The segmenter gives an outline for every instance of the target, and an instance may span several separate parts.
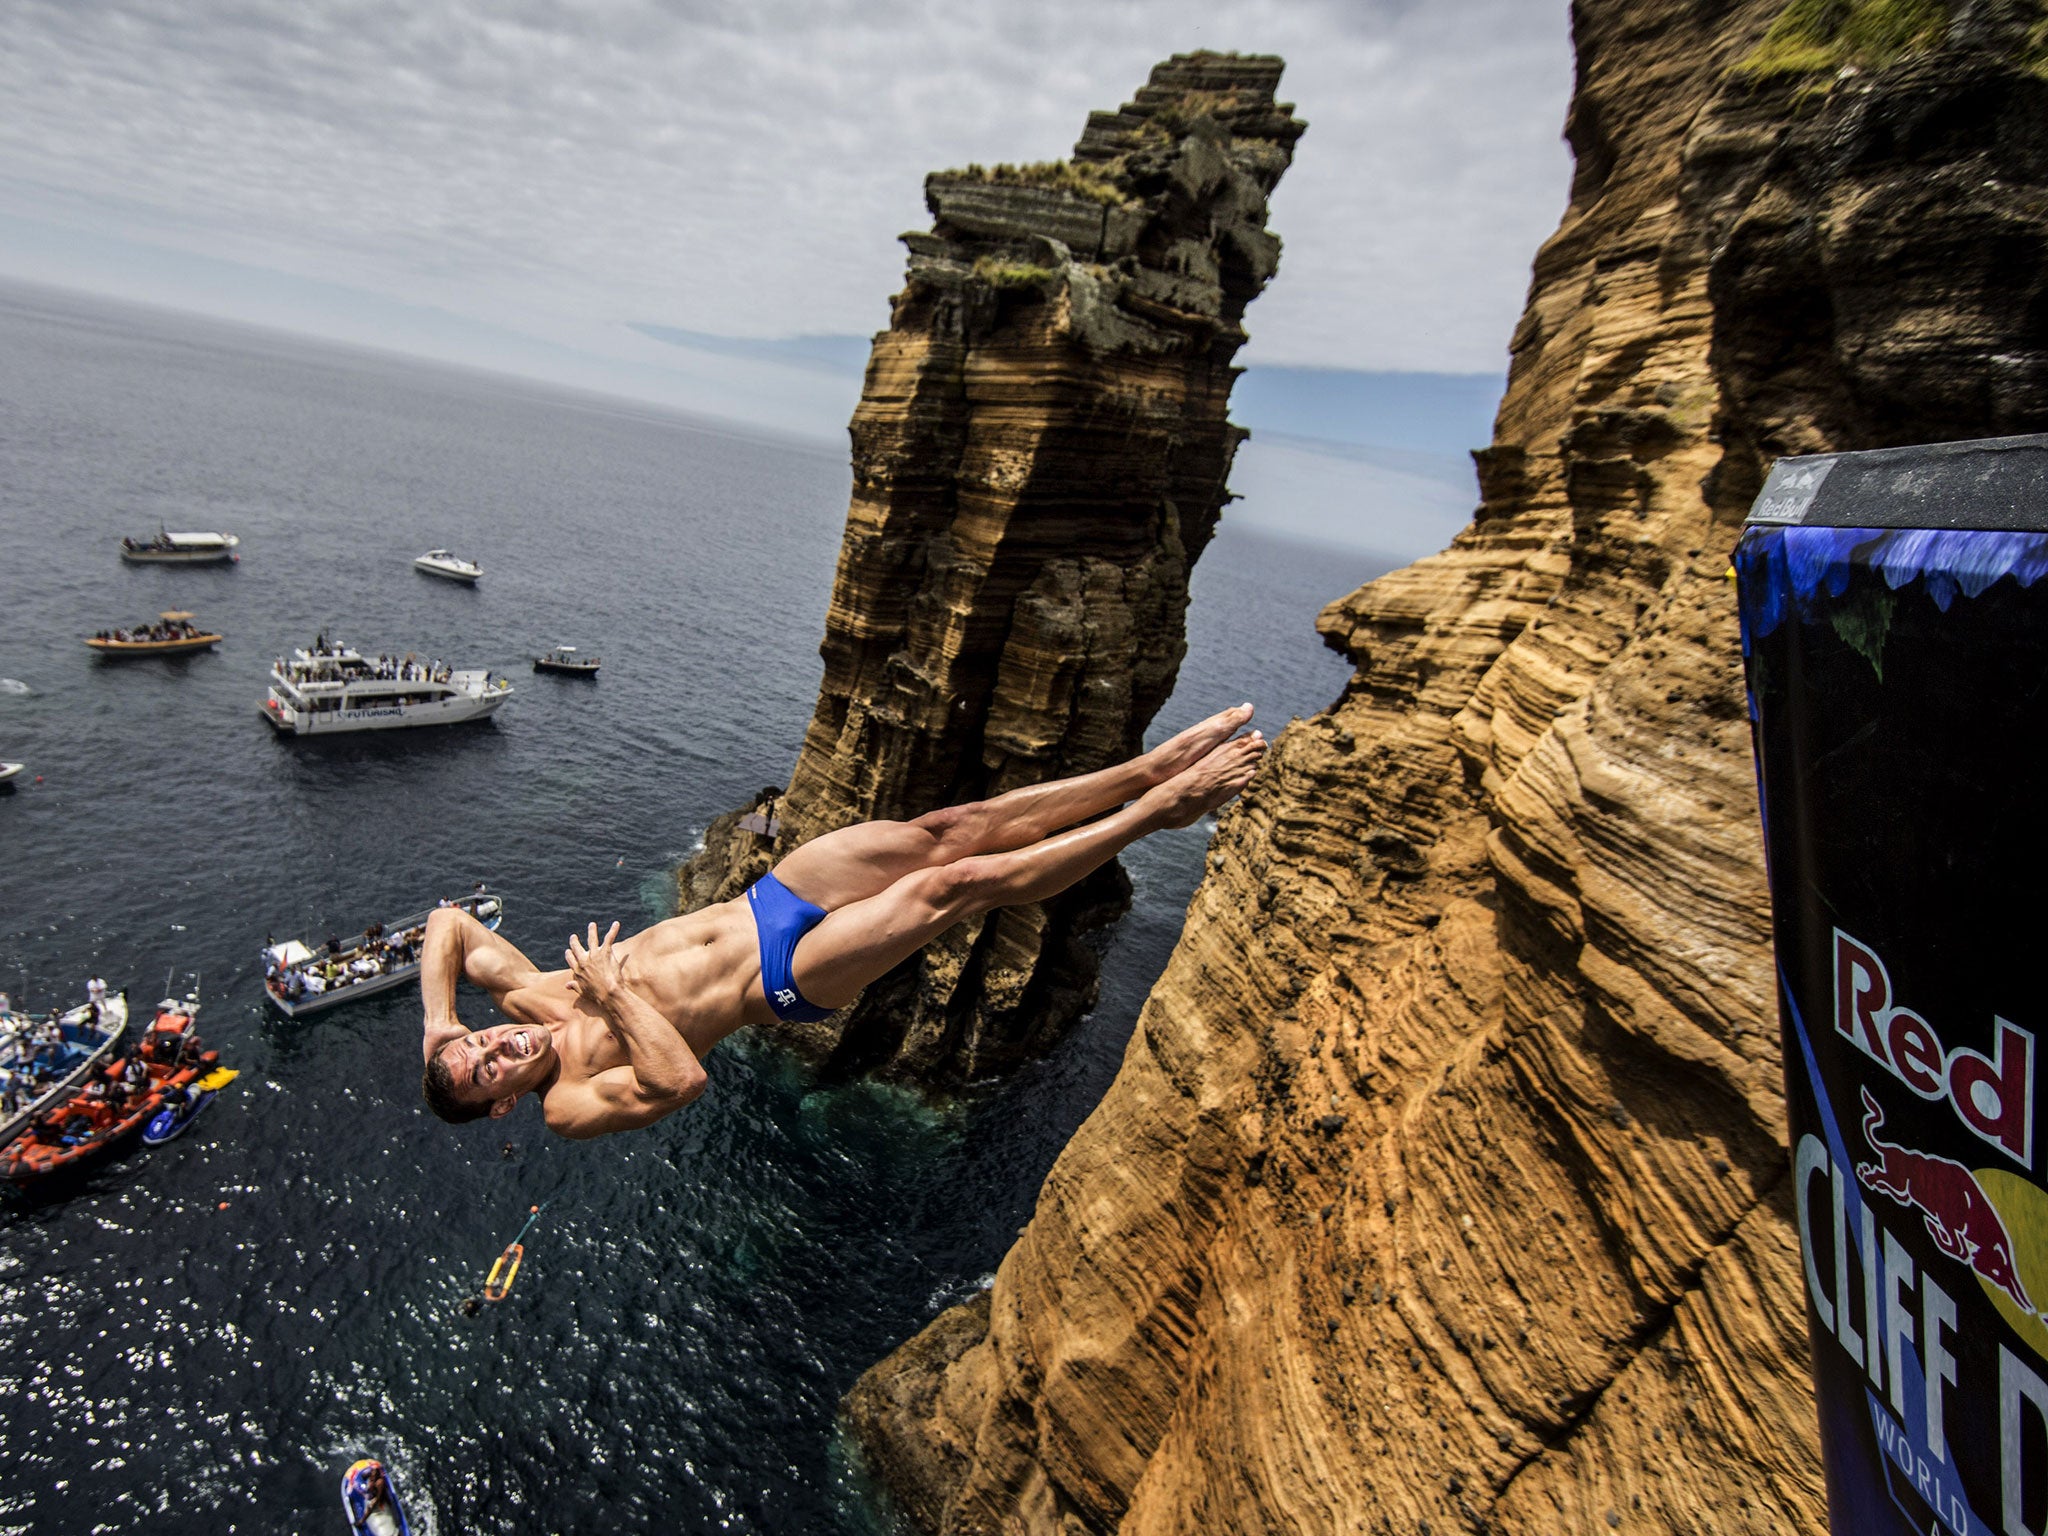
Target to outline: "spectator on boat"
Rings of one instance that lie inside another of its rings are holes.
[[[107,991],[107,985],[103,978],[94,975],[85,984],[95,1023],[100,1022],[104,1015]]]
[[[121,1081],[130,1088],[139,1087],[146,1083],[149,1077],[147,1066],[139,1056],[128,1058],[121,1073]]]

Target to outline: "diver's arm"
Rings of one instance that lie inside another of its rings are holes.
[[[571,973],[571,988],[599,1009],[610,1033],[625,1048],[640,1108],[657,1111],[656,1118],[694,1100],[703,1092],[708,1080],[700,1061],[674,1024],[625,984],[622,968],[613,947],[619,926],[615,921],[601,939],[594,923],[590,924],[588,944],[573,936],[565,954]],[[592,1085],[621,1069],[614,1068],[592,1080]]]
[[[455,989],[464,969],[465,929],[460,919],[468,915],[453,907],[436,909],[427,919],[422,943],[419,976],[423,1013],[423,1056],[428,1063],[447,1042],[468,1032],[455,1015]]]
[[[457,982],[465,979],[489,991],[495,1000],[538,975],[537,969],[517,948],[460,907],[442,907],[429,914],[422,943],[419,975],[423,1010],[423,1057],[429,1061],[447,1042],[469,1032],[454,1011]]]
[[[702,1090],[672,1099],[646,1094],[632,1066],[624,1065],[605,1070],[587,1081],[557,1084],[544,1098],[545,1123],[552,1132],[573,1139],[589,1139],[652,1124],[694,1099]]]

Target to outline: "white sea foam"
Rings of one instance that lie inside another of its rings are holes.
[[[34,691],[28,684],[13,678],[0,677],[0,694],[31,695]]]

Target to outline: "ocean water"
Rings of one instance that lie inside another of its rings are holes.
[[[95,970],[141,1005],[198,981],[203,1034],[242,1075],[183,1138],[0,1205],[0,1532],[339,1531],[338,1476],[359,1455],[387,1460],[422,1531],[886,1532],[892,1525],[835,1431],[836,1402],[864,1368],[993,1274],[1060,1146],[1102,1094],[1198,876],[1207,827],[1150,839],[1131,854],[1137,908],[1107,937],[1101,1006],[1043,1062],[943,1102],[867,1082],[822,1082],[766,1044],[737,1036],[712,1056],[707,1098],[651,1131],[580,1145],[549,1138],[531,1106],[495,1124],[446,1128],[420,1106],[417,1002],[401,993],[293,1024],[264,1005],[256,954],[265,938],[352,931],[486,879],[509,896],[505,934],[545,964],[586,919],[643,925],[673,912],[673,873],[711,817],[788,774],[809,712],[848,479],[844,452],[735,432],[653,408],[44,290],[0,284],[0,758],[29,763],[21,790],[0,797],[0,986],[37,1010],[75,1000]],[[1247,696],[1269,731],[1335,697],[1348,671],[1313,635],[1314,610],[1377,571],[1368,557],[1259,540],[1227,522],[1198,571],[1187,664],[1152,739]],[[369,651],[417,651],[510,674],[518,695],[489,723],[316,742],[278,741],[257,716],[269,658],[323,630]],[[110,665],[90,655],[85,633],[180,606],[227,635],[216,654]],[[240,533],[236,568],[127,568],[116,540],[160,525]],[[534,1204],[546,1203],[511,1298],[470,1320],[458,1310]],[[605,656],[597,682],[532,675],[527,658],[561,641]],[[411,556],[442,543],[483,561],[475,591],[416,575]],[[490,1021],[483,995],[464,991],[466,1020]]]

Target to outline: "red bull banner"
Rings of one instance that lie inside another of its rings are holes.
[[[2028,437],[1780,461],[1753,507],[1734,558],[1773,905],[1793,1178],[1832,1529],[1841,1536],[2048,1536],[2048,1185],[2044,1185],[2041,1060],[2048,1016],[2048,437]]]

